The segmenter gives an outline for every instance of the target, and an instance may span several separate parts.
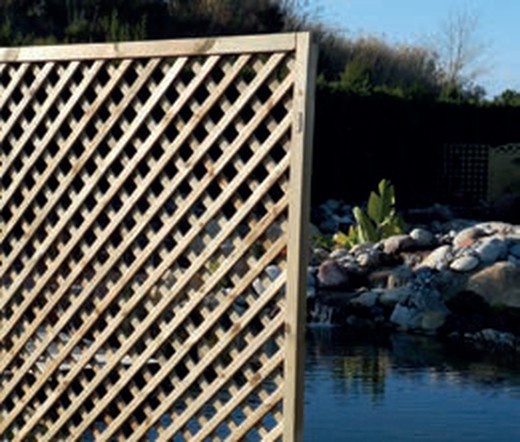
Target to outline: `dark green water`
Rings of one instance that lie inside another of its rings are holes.
[[[520,364],[518,359],[508,355],[498,356],[439,343],[431,339],[397,334],[377,340],[355,337],[340,329],[315,328],[308,330],[305,389],[305,441],[389,442],[393,441],[520,442]]]

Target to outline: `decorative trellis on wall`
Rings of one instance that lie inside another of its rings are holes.
[[[447,200],[460,203],[461,201],[475,203],[486,199],[488,191],[489,145],[467,144],[449,144],[444,146],[442,175],[440,178],[442,192],[442,196]]]
[[[304,292],[314,76],[316,56],[307,33],[269,36],[31,48],[0,49],[1,244],[0,345],[0,439],[36,440],[143,440],[297,440],[301,438],[302,413]]]

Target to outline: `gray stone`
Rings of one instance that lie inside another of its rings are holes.
[[[318,273],[318,279],[320,283],[323,287],[329,288],[338,287],[344,287],[348,286],[350,281],[347,273],[336,261],[332,260],[326,260],[320,265]]]
[[[512,245],[511,246],[509,249],[509,253],[515,257],[518,258],[520,258],[520,243],[516,243]]]
[[[499,330],[488,328],[482,330],[478,333],[475,334],[474,339],[487,343],[491,343],[495,346],[508,348],[513,349],[516,347],[516,340],[515,336],[511,333],[498,331]]]
[[[465,272],[469,272],[477,268],[480,263],[479,259],[473,256],[466,255],[455,259],[450,265],[450,269],[459,272],[463,273]]]
[[[313,273],[312,270],[308,269],[307,278],[307,286],[310,287],[315,287],[316,285],[316,278]]]
[[[520,268],[514,264],[509,262],[498,262],[493,265],[488,267],[473,275],[469,278],[466,289],[475,293],[482,297],[488,303],[493,306],[503,305],[507,307],[520,308]]]
[[[401,301],[409,297],[412,291],[409,287],[398,287],[400,288],[391,289],[384,291],[379,297],[379,303],[385,306],[393,307],[394,306]]]
[[[410,250],[415,244],[413,239],[408,235],[395,235],[384,240],[383,243],[384,252],[388,254],[396,254],[403,251]]]
[[[507,243],[502,239],[495,237],[491,237],[489,238],[483,238],[479,243],[474,249],[475,252],[479,258],[482,262],[488,264],[493,263],[500,259],[505,259],[507,255]]]
[[[356,260],[359,265],[363,267],[376,267],[380,264],[381,260],[381,253],[376,250],[372,249],[361,253],[357,255]]]
[[[312,261],[316,263],[320,263],[323,261],[327,260],[329,256],[329,252],[325,249],[320,247],[318,247],[313,250],[312,257]]]
[[[477,226],[472,226],[462,230],[456,234],[453,240],[453,247],[457,249],[460,248],[472,246],[478,239],[486,235],[486,232]]]
[[[368,242],[364,243],[358,244],[351,248],[350,253],[355,256],[357,256],[362,253],[368,253],[370,252],[376,247],[374,243]]]
[[[329,258],[332,259],[338,260],[348,255],[348,251],[344,248],[340,248],[333,250],[331,254],[330,252]]]
[[[374,292],[366,292],[364,293],[350,301],[352,304],[361,306],[369,308],[373,307],[377,302],[379,295],[378,293]]]
[[[449,311],[442,301],[440,294],[436,290],[430,289],[412,292],[407,298],[399,302],[395,307],[389,320],[404,330],[419,330],[428,333],[433,333],[444,324]]]
[[[416,228],[411,231],[409,235],[415,242],[419,247],[431,247],[435,242],[435,238],[434,234],[429,231],[425,229],[420,228]]]
[[[405,265],[401,265],[393,269],[390,274],[388,278],[388,288],[390,289],[405,286],[412,279],[413,273],[409,266]]]
[[[282,271],[278,266],[274,265],[269,265],[265,270],[271,281],[273,281],[278,278],[278,277],[282,272]]]
[[[215,238],[218,234],[220,232],[221,228],[217,221],[213,220],[211,220],[207,223],[206,228],[207,232],[210,236],[211,238]]]
[[[259,295],[260,295],[266,290],[260,278],[257,278],[253,281],[252,286],[255,292]]]
[[[443,245],[434,250],[421,262],[420,267],[428,267],[434,269],[441,270],[446,269],[452,257],[452,247],[449,245]]]
[[[503,235],[507,235],[513,232],[515,228],[511,224],[503,222],[497,221],[492,221],[490,222],[481,223],[476,226],[484,231],[489,236],[497,234]]]
[[[511,263],[516,266],[520,266],[520,258],[518,258],[512,255],[508,255],[507,261]]]

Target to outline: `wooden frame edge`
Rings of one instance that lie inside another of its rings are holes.
[[[306,306],[307,269],[309,250],[309,231],[310,199],[314,114],[315,87],[318,51],[310,33],[297,33],[293,119],[293,138],[290,174],[290,202],[289,209],[287,305],[285,374],[284,417],[284,440],[288,442],[301,441],[303,438],[304,378]]]
[[[269,52],[290,51],[295,49],[298,33],[282,33],[278,34],[261,34],[245,36],[230,36],[206,38],[166,40],[154,40],[131,42],[109,43],[96,43],[65,45],[17,47],[6,47],[0,48],[0,63],[67,61],[113,59],[128,58],[186,56]]]

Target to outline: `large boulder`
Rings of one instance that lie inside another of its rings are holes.
[[[464,255],[451,262],[450,269],[454,271],[463,273],[465,272],[469,272],[477,268],[480,262],[478,258],[473,256],[468,255]]]
[[[350,286],[351,281],[348,274],[345,269],[334,260],[325,260],[319,267],[317,276],[321,287],[328,288],[346,288]]]
[[[395,254],[412,249],[415,245],[414,241],[409,235],[404,234],[400,235],[395,235],[390,237],[382,241],[384,252],[390,255]]]
[[[479,295],[489,304],[493,306],[502,305],[508,307],[520,308],[520,267],[508,262],[498,262],[493,265],[483,269],[469,278],[466,289]]]
[[[452,258],[452,247],[449,245],[444,245],[439,247],[434,250],[421,262],[420,267],[427,267],[438,270],[442,270],[448,267],[449,262]]]
[[[453,240],[453,247],[456,249],[473,246],[480,237],[486,236],[486,231],[479,226],[473,226],[464,229],[458,232],[455,236]]]
[[[423,290],[413,292],[405,299],[399,302],[395,307],[389,320],[403,330],[415,330],[427,333],[435,333],[445,322],[449,312],[442,300],[439,292],[433,289],[424,288]]]
[[[429,231],[421,228],[415,228],[410,232],[409,236],[414,240],[416,245],[421,248],[426,248],[431,247],[435,244],[436,240],[435,235]]]
[[[474,250],[479,259],[484,263],[489,264],[493,263],[498,260],[504,260],[507,256],[508,250],[508,246],[507,242],[503,238],[495,237],[490,237],[486,238],[483,238],[475,248]]]

